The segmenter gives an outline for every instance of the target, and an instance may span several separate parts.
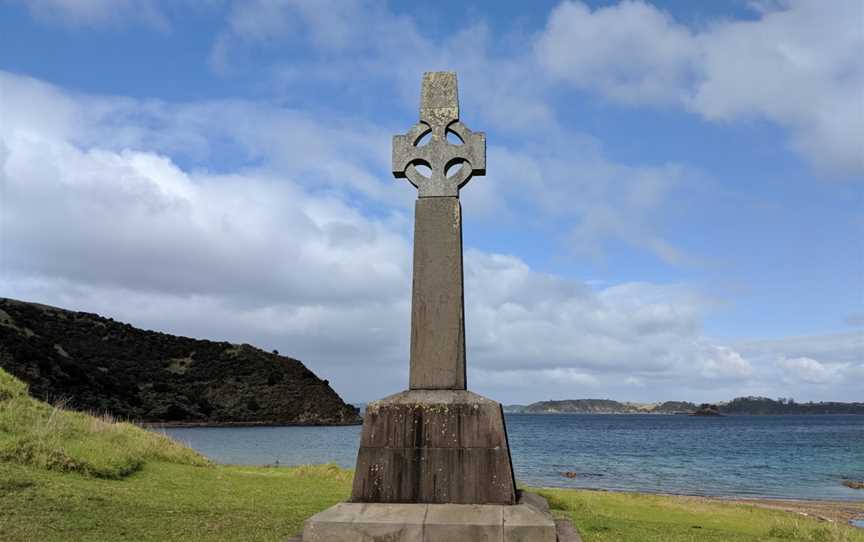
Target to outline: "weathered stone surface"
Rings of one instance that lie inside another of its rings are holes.
[[[509,542],[556,542],[557,537],[555,525],[550,516],[539,512],[535,507],[522,504],[502,508],[503,516],[503,538]]]
[[[368,447],[409,448],[498,448],[507,446],[500,404],[469,391],[441,390],[413,390],[404,392],[370,403],[367,407],[360,445]]]
[[[485,175],[485,135],[472,132],[459,122],[458,92],[455,74],[447,71],[424,74],[419,123],[406,134],[393,137],[393,172],[396,177],[407,177],[419,190],[415,211],[414,259],[409,390],[369,405],[364,422],[351,500],[356,503],[398,503],[515,504],[516,492],[503,413],[499,404],[466,391],[466,378],[461,209],[457,191],[474,175]],[[423,177],[416,168],[421,164],[431,168],[431,176]],[[447,140],[449,131],[457,136],[458,144]],[[503,518],[499,535],[503,538]],[[430,134],[428,143],[420,140]]]
[[[390,504],[357,504],[341,503],[310,517],[304,524],[303,542],[423,542],[423,526],[426,515],[426,507],[422,505]]]
[[[416,187],[420,198],[449,196],[456,197],[460,188],[474,176],[485,175],[486,163],[486,147],[485,134],[473,132],[459,121],[458,89],[455,72],[427,72],[424,76],[421,96],[420,121],[406,134],[393,136],[392,170],[395,178],[406,178]],[[428,178],[417,169],[420,164],[431,169],[431,173]],[[460,142],[454,144],[447,140],[447,132],[455,134]],[[420,144],[427,134],[431,135],[427,144]],[[457,171],[451,169],[458,165],[462,167]]]
[[[459,118],[458,84],[455,72],[425,72],[421,87],[420,121],[432,125],[447,125]]]
[[[465,504],[478,502],[485,503],[512,503],[512,492],[508,469],[508,459],[505,449],[465,449],[421,448],[403,449],[371,448],[361,447],[358,456],[357,470],[363,472],[359,478],[355,475],[354,500],[362,502],[395,502],[454,503]]]
[[[314,516],[305,522],[303,542],[415,542],[419,540],[426,542],[555,542],[556,526],[552,516],[527,505],[401,504],[372,504],[347,503],[337,505]]]
[[[570,520],[565,518],[555,520],[557,535],[557,542],[582,542],[582,539]]]
[[[545,498],[537,494],[522,490],[517,491],[517,504],[530,506],[544,513],[550,513],[550,508],[548,502]]]
[[[462,245],[461,208],[458,198],[451,197],[417,199],[415,209],[414,259],[412,298],[410,377],[410,389],[466,389],[466,383]]]
[[[401,393],[370,404],[367,408],[355,472],[352,502],[403,502],[485,504],[513,504],[515,500],[515,486],[503,414],[499,404],[471,392],[448,390],[414,390]]]
[[[424,528],[424,542],[452,541],[489,542],[503,542],[503,507],[486,505],[464,505],[460,506],[446,505],[429,505]]]

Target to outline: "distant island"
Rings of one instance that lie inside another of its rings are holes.
[[[503,407],[505,412],[512,413],[543,414],[563,413],[582,414],[635,414],[658,415],[692,414],[705,415],[769,415],[792,414],[864,414],[864,403],[860,402],[847,403],[841,402],[815,402],[799,403],[791,399],[782,398],[776,400],[764,397],[739,397],[727,402],[700,405],[684,401],[669,401],[654,403],[621,402],[607,399],[576,399],[543,401],[526,405],[510,404]]]
[[[345,403],[332,388],[296,359],[263,351],[252,346],[195,339],[140,329],[96,314],[71,311],[39,304],[0,298],[0,367],[28,384],[31,395],[47,402],[62,401],[73,409],[104,413],[137,422],[200,425],[256,424],[291,425],[339,425],[358,424],[362,421],[356,408]]]

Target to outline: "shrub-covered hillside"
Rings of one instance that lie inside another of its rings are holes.
[[[318,424],[353,424],[361,421],[355,408],[343,402],[326,380],[321,380],[298,360],[265,352],[251,346],[200,340],[144,330],[94,314],[70,311],[38,304],[0,298],[0,367],[27,383],[33,396],[51,402],[63,398],[74,409],[109,413],[114,416],[147,422]]]

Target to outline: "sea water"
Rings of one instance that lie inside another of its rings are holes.
[[[842,479],[864,480],[864,416],[843,415],[702,417],[645,415],[509,414],[505,416],[516,479],[529,485],[734,497],[851,500],[864,500],[864,491],[843,487]],[[171,428],[164,431],[220,463],[289,465],[333,462],[353,469],[361,427],[255,427]]]

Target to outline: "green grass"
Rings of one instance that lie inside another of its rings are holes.
[[[208,465],[208,460],[196,452],[160,434],[144,430],[132,424],[119,422],[110,417],[71,411],[36,400],[28,395],[26,385],[0,369],[0,461],[41,467],[62,472],[76,472],[103,478],[121,478],[139,470],[149,461],[162,461],[192,465]]]
[[[776,542],[785,541],[808,542],[864,542],[864,533],[849,526],[834,524],[775,510],[770,510],[748,505],[718,502],[695,498],[626,493],[543,489],[536,491],[547,498],[556,515],[570,517],[578,528],[585,542],[616,542],[620,541],[647,542]]]
[[[135,473],[121,480],[100,479],[73,473],[62,473],[33,467],[0,463],[0,538],[3,542],[138,541],[282,541],[286,536],[299,533],[304,519],[346,498],[350,491],[350,473],[332,466],[289,468],[200,467],[152,461]]]
[[[330,465],[287,468],[223,466],[213,465],[193,451],[163,436],[131,425],[47,405],[28,396],[26,386],[0,369],[0,538],[1,542],[144,541],[278,541],[300,532],[305,518],[349,497],[352,472]],[[694,499],[634,494],[545,489],[537,491],[548,498],[556,514],[571,517],[587,542],[787,542],[864,542],[864,534],[849,527],[832,525],[778,511]]]

